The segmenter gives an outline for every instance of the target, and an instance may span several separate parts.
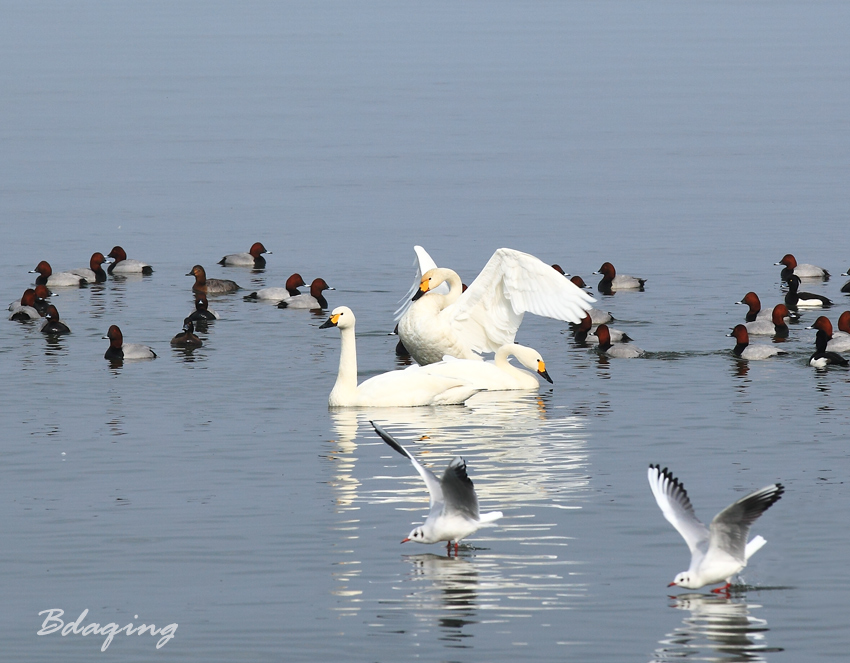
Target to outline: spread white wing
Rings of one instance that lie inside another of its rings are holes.
[[[495,352],[501,346],[514,341],[516,332],[526,312],[560,320],[578,323],[595,300],[550,266],[530,254],[501,247],[495,252],[479,275],[458,299],[439,314],[448,320],[455,331],[475,352]]]
[[[680,482],[666,468],[662,469],[656,465],[650,465],[648,471],[648,480],[657,503],[666,519],[672,524],[685,540],[692,554],[700,550],[704,552],[705,545],[709,538],[709,531],[702,522],[697,519],[686,491]]]

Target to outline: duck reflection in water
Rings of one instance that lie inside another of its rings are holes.
[[[727,597],[699,594],[684,594],[676,597],[671,607],[689,612],[682,624],[660,641],[661,647],[656,650],[654,660],[663,661],[674,659],[687,659],[705,661],[736,662],[766,661],[764,654],[783,650],[769,647],[766,641],[767,622],[752,615],[751,611],[762,606],[749,604],[741,597]]]

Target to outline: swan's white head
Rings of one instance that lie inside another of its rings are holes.
[[[546,370],[545,362],[537,351],[532,348],[518,344],[511,344],[506,347],[508,355],[513,355],[527,368],[535,372],[540,376],[552,384],[553,382]]]
[[[412,299],[414,302],[427,293],[432,291],[448,280],[453,277],[457,277],[456,273],[452,270],[445,268],[433,268],[424,273],[421,280],[419,289]]]
[[[333,310],[328,320],[319,327],[321,329],[332,327],[336,327],[343,329],[353,327],[356,319],[351,309],[345,306],[340,306]]]

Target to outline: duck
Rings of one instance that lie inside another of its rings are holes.
[[[502,346],[512,342],[526,312],[575,323],[579,322],[595,300],[545,263],[530,254],[506,248],[496,250],[480,273],[464,292],[461,279],[454,270],[438,267],[430,269],[423,274],[411,305],[402,313],[398,323],[399,338],[418,364],[424,365],[441,361],[446,355],[461,359],[482,360],[480,353],[495,352]],[[441,295],[436,289],[443,284],[448,284],[449,292]]]
[[[843,293],[850,293],[850,280],[849,280],[842,286],[841,291]],[[842,273],[841,276],[850,276],[850,268],[848,268],[847,272]]]
[[[588,311],[593,325],[604,324],[614,321],[614,316],[609,312],[591,307]],[[580,289],[589,289],[589,287],[583,279],[580,276],[576,275],[569,278],[569,280]],[[612,331],[612,339],[613,337],[613,329]]]
[[[80,275],[69,272],[62,272],[54,274],[50,265],[47,261],[42,260],[38,264],[30,273],[39,273],[40,276],[36,278],[35,285],[44,285],[50,287],[79,287],[87,284],[87,280]]]
[[[737,324],[727,336],[736,338],[737,343],[733,350],[733,354],[740,358],[750,360],[760,360],[767,359],[773,356],[787,354],[787,352],[780,350],[776,347],[764,344],[750,344],[747,329],[744,324]]]
[[[299,294],[285,299],[278,304],[279,308],[305,309],[314,310],[324,309],[328,308],[328,302],[321,293],[326,290],[336,290],[327,284],[323,278],[315,278],[310,285],[310,293]]]
[[[620,343],[612,343],[610,331],[606,324],[602,324],[597,327],[596,331],[591,334],[597,337],[599,345],[598,350],[607,356],[615,358],[636,358],[645,355],[645,351],[630,343],[626,344]]]
[[[368,379],[358,385],[355,334],[355,317],[350,308],[343,306],[334,309],[328,320],[318,328],[323,329],[334,327],[340,329],[341,347],[338,375],[328,400],[329,407],[407,407],[437,405],[460,405],[481,390],[468,382],[454,378],[428,374],[418,366],[412,366],[407,369],[387,372]]]
[[[744,323],[749,335],[769,335],[778,338],[787,338],[789,331],[786,321],[789,317],[790,313],[786,305],[780,303],[775,306],[772,311],[770,320],[760,319]]]
[[[598,282],[597,289],[604,294],[610,294],[619,290],[636,290],[643,291],[645,283],[647,279],[626,275],[618,275],[613,264],[609,262],[605,262],[594,274],[600,274],[604,277]]]
[[[133,259],[128,259],[125,250],[120,246],[115,246],[107,255],[114,260],[107,269],[107,273],[111,275],[132,274],[138,274],[149,275],[153,273],[153,269],[151,265],[141,261]]]
[[[293,273],[286,281],[285,287],[270,287],[261,289],[245,296],[245,300],[258,300],[278,302],[288,298],[300,295],[299,287],[307,287],[300,273]]]
[[[251,247],[247,253],[240,253],[225,255],[217,264],[227,266],[232,266],[251,267],[255,269],[263,269],[266,265],[266,261],[262,254],[272,254],[272,252],[267,250],[261,242],[255,242]]]
[[[456,378],[470,383],[483,390],[495,391],[516,390],[535,390],[539,388],[538,376],[553,384],[540,353],[529,347],[513,343],[502,346],[497,350],[493,361],[482,361],[458,359],[448,357],[442,361],[423,366],[422,370],[429,374]],[[516,357],[518,361],[532,372],[523,370],[512,365],[509,360],[511,356]]]
[[[171,346],[187,348],[192,348],[201,347],[203,344],[202,340],[194,334],[194,322],[190,321],[184,321],[183,330],[172,338],[170,342]]]
[[[40,327],[40,332],[47,334],[56,335],[70,333],[70,329],[65,323],[61,321],[58,311],[55,306],[51,304],[48,307]]]
[[[49,305],[48,298],[51,297],[51,293],[46,285],[38,284],[34,286],[35,302],[31,305],[38,313],[40,317],[43,317],[46,312]],[[23,298],[10,303],[8,310],[12,312],[16,311],[21,306]]]
[[[188,316],[184,320],[184,322],[206,322],[211,320],[215,320],[220,318],[218,313],[208,307],[208,302],[205,297],[196,295],[195,302],[195,310]]]
[[[760,300],[758,296],[755,292],[750,291],[739,301],[734,303],[746,305],[748,306],[748,310],[745,316],[745,322],[752,322],[758,319],[772,319],[772,309],[762,310]]]
[[[833,332],[832,339],[828,341],[826,350],[836,352],[843,352],[850,351],[850,311],[844,311],[839,317],[837,325],[839,331]]]
[[[816,342],[816,350],[811,356],[809,362],[810,365],[817,368],[824,368],[831,365],[844,366],[848,366],[848,360],[836,352],[828,350],[828,344],[832,337],[833,333],[833,329],[830,320],[825,316],[819,316],[811,326],[806,329],[817,329]]]
[[[793,274],[786,280],[790,291],[786,294],[785,303],[788,309],[796,311],[799,308],[826,308],[832,306],[832,302],[828,297],[807,292],[798,292],[801,281],[797,275]]]
[[[579,343],[585,343],[588,336],[593,335],[596,330],[591,314],[588,312],[578,325],[573,325],[573,335],[575,340]],[[632,340],[625,332],[611,327],[607,327],[611,342],[616,343],[626,343]],[[607,324],[604,322],[595,324]]]
[[[110,325],[107,334],[102,338],[110,340],[110,345],[103,357],[108,360],[117,360],[152,359],[157,357],[156,353],[148,346],[140,344],[127,344],[123,343],[123,335],[121,329],[116,325]]]
[[[69,270],[70,273],[78,275],[83,278],[89,283],[104,283],[107,279],[107,272],[101,267],[106,261],[105,256],[99,252],[94,252],[90,259],[90,266],[87,268],[80,268]]]
[[[782,281],[788,281],[789,277],[793,274],[801,278],[820,278],[826,280],[830,277],[829,272],[824,268],[809,264],[798,264],[793,254],[787,254],[778,262],[774,266],[785,266],[781,272],[780,277]]]
[[[220,279],[207,279],[204,268],[200,265],[195,265],[186,276],[195,276],[195,282],[192,288],[194,292],[204,295],[230,293],[242,288],[232,280]]]
[[[31,288],[27,288],[24,292],[21,298],[18,302],[13,302],[9,307],[10,312],[9,320],[20,321],[28,321],[40,319],[42,317],[38,310],[35,308],[37,301],[35,290]]]

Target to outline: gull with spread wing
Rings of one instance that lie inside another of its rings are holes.
[[[430,511],[423,525],[415,528],[401,543],[412,541],[425,544],[446,541],[449,551],[453,540],[456,553],[459,541],[503,516],[501,511],[479,514],[478,500],[473,485],[466,472],[466,461],[460,457],[456,457],[450,462],[441,479],[420,464],[412,454],[388,433],[373,421],[370,421],[378,435],[391,447],[400,454],[408,458],[424,480],[430,495]]]
[[[648,478],[654,496],[665,517],[683,537],[691,552],[691,562],[688,570],[678,574],[669,586],[675,585],[690,589],[698,589],[704,586],[725,581],[725,586],[711,591],[718,593],[730,588],[732,577],[746,566],[748,559],[767,542],[763,537],[757,536],[747,543],[750,526],[784,494],[784,487],[778,483],[772,484],[743,497],[716,515],[708,528],[697,518],[685,489],[667,468],[662,469],[657,465],[649,465]]]

